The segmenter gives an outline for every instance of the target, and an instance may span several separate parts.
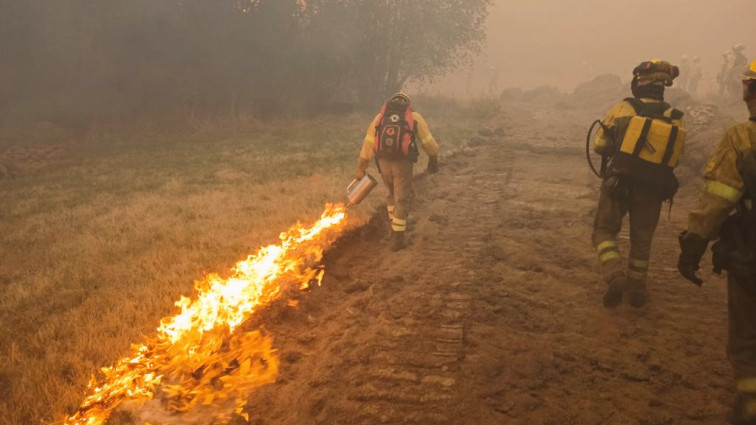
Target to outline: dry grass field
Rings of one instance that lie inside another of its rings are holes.
[[[325,203],[342,201],[352,174],[369,115],[355,114],[314,120],[260,124],[245,133],[217,131],[174,140],[163,137],[120,144],[76,144],[65,161],[37,172],[0,180],[0,289],[0,423],[18,425],[57,422],[77,408],[90,375],[127,353],[131,343],[153,333],[161,318],[170,315],[179,296],[192,294],[193,282],[209,272],[222,273],[257,247],[275,241],[279,233],[298,221],[316,219]],[[495,109],[484,103],[443,108],[426,99],[426,108],[419,107],[442,146],[441,167],[445,153],[464,148],[471,135],[495,114]],[[383,199],[374,194],[351,215],[355,226],[363,222]],[[426,159],[423,155],[416,169],[422,172]]]

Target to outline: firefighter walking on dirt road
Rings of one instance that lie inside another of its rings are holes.
[[[594,140],[594,150],[606,158],[608,167],[600,173],[603,178],[593,227],[592,242],[600,261],[602,275],[608,287],[602,301],[606,308],[618,306],[626,291],[631,305],[638,308],[646,304],[646,276],[648,271],[652,239],[659,220],[662,202],[673,197],[678,187],[678,182],[672,170],[682,154],[685,137],[685,129],[682,119],[683,113],[664,102],[664,91],[679,74],[678,68],[665,61],[654,60],[640,63],[633,71],[631,86],[633,96],[618,103],[609,110]],[[625,214],[629,214],[630,238],[630,252],[627,266],[623,263],[617,243],[617,238]]]
[[[696,272],[710,240],[719,239],[712,247],[714,271],[726,270],[728,283],[728,357],[733,369],[738,400],[734,413],[735,425],[756,425],[756,212],[754,202],[756,198],[756,61],[753,61],[742,76],[743,98],[747,105],[750,115],[750,120],[736,124],[725,132],[704,172],[706,183],[699,196],[697,206],[689,215],[688,229],[679,236],[681,252],[677,266],[681,274],[696,285],[701,286],[703,282]]]
[[[417,160],[419,155],[417,140],[429,157],[427,171],[432,174],[438,171],[438,156],[439,146],[430,132],[427,124],[420,114],[412,110],[410,98],[407,94],[400,92],[393,95],[383,106],[382,110],[373,120],[367,130],[360,153],[358,166],[354,176],[360,180],[364,175],[370,160],[375,157],[378,169],[388,190],[387,203],[388,216],[391,221],[392,235],[391,249],[396,252],[404,247],[404,238],[410,206],[413,196],[412,182],[413,174],[413,165]]]

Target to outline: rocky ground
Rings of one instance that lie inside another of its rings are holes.
[[[301,294],[298,307],[271,308],[259,320],[275,339],[281,362],[278,381],[252,394],[248,402],[251,424],[336,424],[725,424],[733,396],[731,375],[725,354],[726,330],[726,293],[724,278],[704,272],[705,286],[699,289],[676,274],[677,236],[693,203],[698,184],[685,184],[668,215],[666,206],[654,242],[649,281],[650,303],[638,310],[626,304],[607,311],[600,302],[604,289],[589,239],[599,183],[586,166],[582,137],[589,120],[576,121],[546,109],[538,113],[510,110],[498,131],[481,134],[470,148],[442,162],[440,174],[418,178],[408,235],[409,247],[397,253],[388,251],[389,223],[378,213],[369,226],[340,241],[327,257],[324,285]],[[619,235],[623,253],[627,254],[627,228]],[[558,121],[533,132],[533,122]],[[369,196],[385,196],[382,186]],[[710,269],[708,257],[702,268]]]

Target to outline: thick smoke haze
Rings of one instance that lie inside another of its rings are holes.
[[[752,0],[668,0],[662,1],[640,0],[533,0],[527,1],[497,0],[491,9],[487,23],[488,43],[472,68],[461,69],[425,88],[430,92],[466,96],[487,95],[507,87],[529,88],[550,84],[568,92],[577,84],[600,74],[613,73],[628,81],[633,67],[641,61],[657,57],[679,65],[682,55],[700,56],[704,75],[700,88],[708,91],[723,62],[723,52],[739,42],[746,47],[744,54],[751,61],[756,55],[756,3]]]

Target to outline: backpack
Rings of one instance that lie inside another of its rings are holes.
[[[637,115],[617,118],[612,135],[617,144],[617,149],[611,166],[616,174],[628,176],[636,180],[655,185],[662,189],[663,199],[669,199],[677,192],[678,182],[672,171],[678,165],[683,153],[686,136],[686,130],[674,124],[673,120],[682,119],[683,112],[673,108],[665,102],[653,103],[645,103],[635,98],[623,99],[632,106]]]
[[[377,159],[407,159],[412,162],[416,162],[419,155],[418,149],[416,143],[416,129],[417,125],[412,116],[412,110],[410,105],[400,105],[387,102],[382,107],[376,128],[375,142],[374,149]]]

